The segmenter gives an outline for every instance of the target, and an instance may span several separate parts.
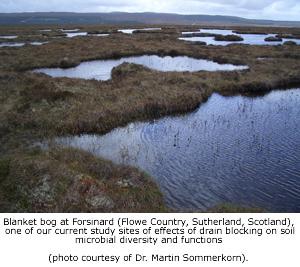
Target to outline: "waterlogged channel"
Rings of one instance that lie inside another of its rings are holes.
[[[59,138],[55,141],[64,146],[80,148],[118,163],[129,164],[140,168],[154,177],[162,190],[167,205],[178,210],[202,210],[226,202],[244,205],[262,207],[269,211],[286,212],[300,212],[300,88],[286,91],[274,91],[265,96],[253,98],[244,96],[224,97],[214,93],[206,103],[202,104],[198,110],[188,115],[177,117],[168,117],[150,122],[132,123],[126,127],[116,129],[104,136],[94,135],[84,135],[76,137]]]
[[[185,72],[183,71],[195,72],[203,70],[208,71],[230,71],[247,69],[247,66],[237,66],[230,64],[220,64],[212,61],[200,59],[195,59],[190,57],[182,56],[172,57],[168,56],[164,57],[160,57],[155,55],[145,55],[141,56],[125,57],[120,59],[112,60],[99,60],[84,62],[73,68],[64,69],[60,68],[43,68],[34,70],[34,72],[43,73],[53,77],[60,77],[79,78],[86,79],[107,80],[111,79],[111,73],[113,68],[118,66],[125,62],[130,63],[139,64],[152,69],[165,72],[170,71]]]

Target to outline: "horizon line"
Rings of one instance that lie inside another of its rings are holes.
[[[175,15],[182,16],[201,16],[222,17],[227,17],[238,18],[248,20],[260,20],[264,21],[283,22],[300,22],[300,20],[278,20],[263,18],[250,18],[239,16],[229,15],[209,14],[197,13],[199,14],[181,13],[158,12],[146,11],[127,12],[125,11],[108,11],[110,12],[100,11],[96,12],[90,11],[83,12],[69,11],[26,11],[6,12],[0,11],[0,14],[21,14],[42,13],[63,13],[84,14],[111,14],[116,13],[137,14],[148,14],[146,13],[157,14]]]

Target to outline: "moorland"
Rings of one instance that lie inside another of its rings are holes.
[[[0,26],[0,36],[14,35],[18,38],[4,42],[29,42],[36,41],[48,43],[38,46],[27,44],[21,47],[0,47],[0,211],[5,212],[165,212],[170,210],[164,205],[163,195],[151,177],[142,171],[129,166],[118,165],[80,150],[56,146],[44,148],[39,145],[43,141],[57,136],[78,135],[87,133],[104,134],[117,127],[123,126],[131,122],[149,120],[169,115],[174,115],[193,111],[215,92],[224,95],[262,95],[271,90],[296,87],[300,84],[300,46],[292,43],[275,46],[265,46],[233,44],[226,46],[209,46],[202,44],[182,41],[178,39],[183,31],[197,31],[201,26],[181,26],[159,25],[161,30],[146,31],[140,30],[132,34],[117,32],[123,25],[75,25],[69,26],[52,25],[44,26]],[[237,65],[247,65],[249,69],[229,72],[225,71],[211,72],[204,71],[194,72],[161,72],[149,69],[139,65],[125,63],[113,69],[112,79],[107,81],[87,80],[71,78],[53,78],[46,75],[32,72],[33,69],[45,67],[74,67],[85,61],[101,59],[115,59],[135,55],[184,56]],[[300,36],[300,28],[268,27],[234,27],[229,28],[244,33],[275,33],[279,35],[288,35],[296,38]],[[72,29],[77,28],[84,32],[110,35],[104,37],[86,36],[67,38],[60,28]],[[222,206],[211,211],[243,211],[243,208]]]

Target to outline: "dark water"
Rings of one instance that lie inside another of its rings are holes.
[[[285,212],[300,212],[300,89],[285,91],[275,91],[263,97],[252,98],[240,96],[230,97],[225,97],[215,94],[195,112],[181,117],[168,117],[156,121],[144,123],[133,123],[124,128],[119,128],[104,136],[86,135],[76,137],[57,139],[59,143],[67,146],[78,147],[119,163],[129,164],[143,169],[155,178],[164,194],[166,203],[170,207],[181,210],[201,210],[225,202],[245,205],[262,207],[270,211]]]
[[[211,61],[183,56],[173,57],[168,56],[164,57],[160,57],[155,55],[145,55],[143,56],[127,57],[115,60],[100,60],[85,62],[82,63],[76,67],[67,69],[55,68],[44,68],[35,70],[35,72],[44,73],[53,77],[64,77],[88,79],[105,80],[111,79],[111,72],[113,68],[118,66],[125,62],[139,64],[152,69],[160,71],[176,71],[180,72],[187,71],[194,72],[202,70],[209,71],[230,71],[247,69],[247,66],[237,66],[230,64],[221,64]]]
[[[278,42],[267,42],[266,43],[265,38],[270,37],[275,37],[276,34],[265,34],[267,35],[259,34],[237,34],[230,30],[208,29],[202,29],[198,32],[205,33],[207,33],[225,35],[232,35],[232,34],[241,36],[244,40],[242,41],[237,42],[223,41],[216,41],[215,42],[214,37],[184,37],[184,34],[189,34],[194,32],[183,32],[183,37],[178,39],[180,39],[180,40],[196,42],[196,41],[200,41],[205,42],[209,45],[215,45],[226,46],[234,43],[239,44],[260,45],[280,45],[284,43],[286,41],[293,41],[300,45],[300,39],[289,39],[285,38]]]

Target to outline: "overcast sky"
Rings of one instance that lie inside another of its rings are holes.
[[[239,16],[249,18],[273,19],[278,20],[300,20],[300,0],[284,0],[280,1],[276,0],[125,0],[74,0],[0,0],[0,12],[8,12],[53,11],[91,12],[110,12],[114,11],[137,12],[160,12],[169,13],[192,14],[227,15]]]

